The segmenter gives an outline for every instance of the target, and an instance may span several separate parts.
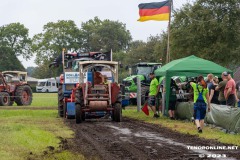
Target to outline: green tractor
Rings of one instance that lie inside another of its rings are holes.
[[[130,76],[124,79],[123,80],[123,84],[125,87],[125,92],[124,90],[125,96],[126,97],[128,97],[130,101],[131,104],[135,105],[137,102],[137,78],[139,77],[141,81],[141,85],[142,87],[141,91],[142,93],[141,100],[142,104],[144,103],[147,98],[146,98],[148,95],[149,85],[150,83],[149,74],[157,69],[161,67],[162,63],[157,63],[143,62],[139,62],[141,63],[133,64],[135,65],[129,67],[129,72]]]

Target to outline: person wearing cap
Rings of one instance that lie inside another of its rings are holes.
[[[148,105],[149,105],[154,113],[154,117],[153,115],[154,118],[158,118],[159,116],[156,111],[156,97],[158,93],[158,81],[155,77],[154,72],[153,72],[149,74],[149,76],[151,80],[149,91]]]
[[[236,86],[235,82],[232,78],[230,72],[224,72],[224,76],[227,77],[228,82],[227,83],[224,90],[224,94],[226,101],[226,105],[230,106],[235,107],[236,99],[237,101],[236,96]]]
[[[222,80],[218,85],[216,88],[217,92],[218,90],[219,92],[218,100],[221,105],[226,105],[226,100],[224,94],[224,90],[228,80],[227,79],[226,74],[227,76],[227,72],[223,72],[221,76]]]
[[[203,76],[199,76],[197,79],[197,83],[191,82],[190,83],[191,87],[192,86],[194,93],[194,113],[193,118],[194,116],[195,123],[197,127],[198,133],[202,133],[202,132],[204,125],[204,119],[206,114],[207,106],[208,104],[208,111],[210,111],[210,105],[209,94],[206,82],[204,80]]]

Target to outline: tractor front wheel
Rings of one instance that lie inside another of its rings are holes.
[[[113,117],[114,121],[118,122],[121,122],[122,118],[122,107],[120,103],[115,103],[114,108],[113,115],[114,119]]]
[[[10,106],[10,97],[9,93],[5,92],[0,92],[0,106]]]
[[[75,110],[76,114],[75,112],[76,118],[76,123],[78,124],[82,122],[83,121],[82,116],[83,115],[82,112],[81,105],[80,104],[76,104],[75,106]]]
[[[31,105],[32,101],[32,91],[30,87],[31,86],[25,85],[21,86],[19,86],[16,90],[15,97],[16,95],[15,102],[16,102],[18,106],[27,105]]]

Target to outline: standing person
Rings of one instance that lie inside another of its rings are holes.
[[[198,132],[201,133],[204,126],[204,120],[206,113],[207,105],[208,103],[208,111],[210,111],[210,106],[209,95],[207,85],[205,81],[204,80],[203,76],[199,76],[197,79],[197,83],[191,82],[190,83],[191,87],[192,86],[194,93],[194,115],[195,123],[197,127]]]
[[[158,93],[158,81],[155,77],[154,73],[153,72],[149,74],[151,81],[149,91],[148,105],[149,105],[154,113],[154,117],[153,115],[154,118],[158,118],[159,116],[156,111],[156,97]]]
[[[168,111],[169,115],[171,120],[174,120],[175,118],[175,109],[177,98],[176,93],[177,93],[179,89],[176,83],[173,79],[171,79],[170,90],[169,106]]]
[[[240,101],[239,103],[240,95],[240,82],[239,80],[236,84],[236,92],[237,98],[236,98],[238,102],[238,107],[240,107]]]
[[[164,81],[165,77],[165,76],[161,77],[159,79],[159,84],[158,88],[159,92],[160,102],[158,103],[160,103],[159,107],[159,111],[164,112],[162,111],[163,107],[163,98],[164,94],[163,96],[164,92],[164,83],[165,79]]]
[[[218,100],[221,105],[226,105],[226,100],[224,94],[224,90],[228,80],[227,81],[227,77],[223,75],[225,75],[228,73],[223,72],[221,76],[222,80],[218,85],[216,88],[217,92],[218,90],[219,92]]]
[[[235,82],[232,78],[230,73],[228,72],[224,72],[224,76],[228,78],[227,79],[228,81],[224,90],[224,94],[226,101],[226,105],[230,106],[235,107],[236,99],[237,95],[236,97],[236,86]]]
[[[212,75],[211,73],[207,75],[207,86],[210,91],[210,88],[212,88],[213,84],[212,80],[213,82],[213,76],[214,78],[213,73]]]
[[[212,85],[211,85],[209,90],[210,94],[209,100],[210,98],[210,103],[219,104],[220,104],[218,100],[219,93],[220,92],[216,90],[217,85],[218,87],[218,81],[219,83],[218,77],[214,77],[212,83],[214,84]]]

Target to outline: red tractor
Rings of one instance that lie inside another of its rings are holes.
[[[9,106],[13,105],[14,101],[18,106],[26,105],[30,105],[32,101],[32,91],[30,87],[26,82],[22,82],[11,74],[4,74],[0,73],[0,106]]]
[[[86,119],[84,118],[93,118],[106,115],[110,115],[113,121],[120,122],[122,118],[122,107],[121,102],[122,100],[120,88],[118,84],[118,62],[108,61],[83,61],[79,63],[79,83],[73,91],[71,99],[75,104],[75,113],[76,123],[80,123]],[[107,78],[105,82],[103,77]],[[86,77],[88,78],[83,78]]]

